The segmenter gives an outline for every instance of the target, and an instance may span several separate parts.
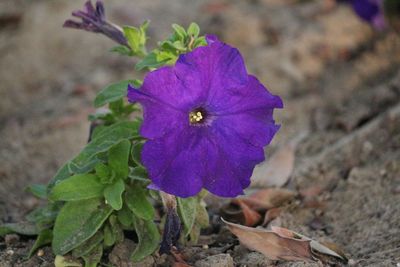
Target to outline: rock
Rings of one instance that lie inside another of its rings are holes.
[[[234,265],[233,258],[228,254],[218,254],[216,255],[210,256],[206,258],[195,262],[194,266],[197,267],[233,267]]]
[[[145,259],[140,262],[133,262],[129,259],[132,253],[136,247],[136,244],[132,241],[128,239],[126,239],[121,243],[117,244],[113,249],[109,256],[109,259],[112,264],[116,266],[123,267],[150,267],[154,266],[154,258],[151,256],[146,257]]]
[[[260,253],[258,252],[251,252],[246,254],[245,254],[241,257],[239,262],[237,262],[237,265],[242,266],[252,267],[265,266],[269,266],[273,265],[273,261],[270,260]]]
[[[4,238],[5,244],[8,246],[10,246],[17,243],[19,240],[20,239],[18,235],[16,234],[7,234]]]

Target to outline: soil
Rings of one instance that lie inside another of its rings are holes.
[[[318,240],[332,242],[338,245],[350,259],[350,266],[399,266],[400,260],[400,36],[390,31],[376,32],[356,17],[347,5],[333,5],[333,1],[255,0],[250,1],[196,0],[117,1],[106,1],[107,14],[116,24],[138,24],[146,19],[152,20],[150,34],[153,41],[166,37],[171,23],[187,25],[192,21],[198,22],[203,32],[218,34],[221,39],[238,48],[244,56],[249,72],[254,74],[274,93],[283,97],[285,108],[277,112],[277,120],[282,126],[276,138],[267,150],[268,154],[301,134],[306,136],[297,147],[295,168],[287,187],[298,192],[318,186],[324,189],[321,194],[297,199],[283,208],[283,212],[274,223]],[[34,183],[45,183],[52,177],[59,166],[78,152],[85,144],[89,129],[87,115],[93,111],[91,103],[96,92],[109,83],[123,79],[141,77],[133,69],[134,61],[108,52],[114,44],[102,36],[61,28],[63,21],[70,16],[70,12],[81,7],[84,1],[45,1],[2,0],[0,7],[0,222],[15,222],[41,203],[24,191],[27,185]],[[216,259],[228,266],[319,266],[315,263],[271,261],[260,254],[246,249],[216,220],[212,220],[220,234],[202,237],[207,245],[183,249],[189,264],[197,266],[215,266]],[[53,266],[53,256],[50,248],[44,248],[42,256],[34,256],[28,262],[24,258],[33,243],[32,239],[17,236],[0,239],[0,266]],[[171,259],[164,256],[156,260],[150,260],[141,266],[170,265]],[[129,266],[129,262],[114,259],[124,254],[122,248],[108,258],[120,266]]]

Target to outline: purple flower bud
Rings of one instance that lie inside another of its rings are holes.
[[[121,29],[117,26],[107,21],[105,17],[105,11],[103,3],[100,0],[96,1],[96,6],[94,6],[90,0],[84,4],[84,10],[79,10],[72,12],[72,16],[76,17],[81,19],[81,22],[73,20],[66,20],[63,26],[69,28],[80,29],[96,33],[101,33],[118,43],[125,46],[129,46],[128,45],[127,41]]]
[[[159,249],[160,254],[169,254],[173,246],[178,246],[178,241],[180,236],[181,230],[181,222],[176,210],[177,209],[168,209],[167,211],[165,224],[164,227],[163,236],[162,241],[160,245],[160,251]]]

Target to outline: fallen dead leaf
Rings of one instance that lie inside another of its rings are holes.
[[[292,231],[288,229],[275,226],[271,227],[272,231],[277,233],[282,236],[289,238],[293,238],[310,241],[310,247],[312,252],[314,256],[324,262],[326,262],[326,256],[330,256],[341,260],[346,263],[348,260],[344,253],[336,244],[328,242],[321,243],[312,239],[308,237]]]
[[[287,144],[282,147],[272,155],[270,159],[256,166],[253,172],[251,179],[251,187],[254,188],[277,187],[281,187],[287,183],[292,173],[294,168],[295,158],[295,153],[297,145],[306,135],[306,132],[301,133]]]
[[[263,189],[256,192],[247,197],[243,197],[239,198],[241,200],[251,208],[255,210],[262,210],[274,208],[279,207],[284,203],[292,199],[296,196],[295,192],[285,189],[271,188]]]
[[[279,208],[273,208],[268,210],[267,210],[266,214],[265,212],[264,220],[262,224],[264,226],[268,225],[271,221],[277,218],[281,213],[281,209]]]
[[[170,251],[173,256],[175,260],[175,261],[172,266],[175,267],[192,267],[191,265],[187,264],[185,260],[184,259],[183,255],[174,247]]]
[[[260,252],[272,260],[303,261],[316,261],[318,260],[324,263],[333,262],[340,262],[347,263],[348,261],[343,252],[336,247],[338,246],[330,244],[329,247],[307,237],[285,228],[277,227],[271,227],[271,231],[263,229],[244,226],[228,222],[221,218],[224,223],[227,224],[230,231],[237,236],[242,244],[250,249]]]
[[[241,199],[234,199],[232,202],[238,205],[239,205],[242,210],[244,218],[245,225],[248,226],[253,226],[257,224],[261,219],[261,215],[256,211],[251,208]]]
[[[294,166],[295,156],[295,146],[291,144],[287,144],[279,149],[276,153],[272,155],[270,159],[256,166],[253,172],[251,179],[251,187],[254,188],[277,187],[283,186],[288,180],[293,170]]]
[[[256,251],[260,252],[270,259],[273,260],[304,261],[314,261],[310,246],[310,240],[305,240],[283,237],[273,231],[269,231],[262,229],[248,227],[228,222],[222,219],[224,223],[226,223],[230,231],[239,238],[240,242],[245,246]]]

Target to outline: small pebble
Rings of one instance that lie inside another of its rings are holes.
[[[216,255],[208,256],[207,258],[197,261],[196,261],[194,265],[198,267],[234,267],[234,265],[233,258],[228,254],[218,254]]]
[[[39,249],[37,253],[37,256],[40,257],[44,256],[44,250],[43,249]]]
[[[207,244],[205,246],[204,244],[202,248],[204,249],[208,249],[209,247]]]
[[[14,251],[10,249],[6,251],[6,254],[11,256],[12,255],[14,254]]]
[[[353,259],[349,259],[348,261],[348,265],[350,266],[354,266],[358,263]]]

